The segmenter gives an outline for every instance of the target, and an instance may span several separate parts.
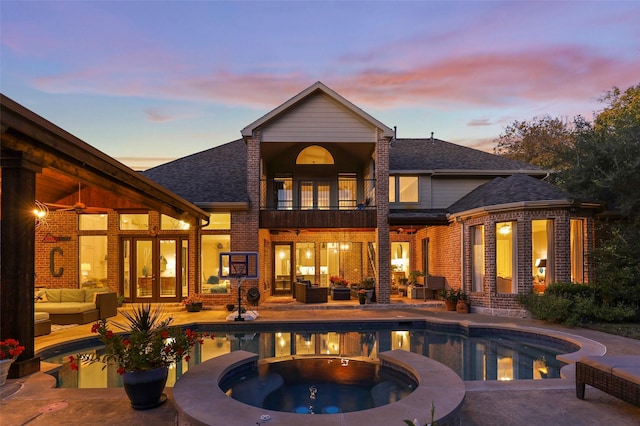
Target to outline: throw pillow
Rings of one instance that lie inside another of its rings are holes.
[[[47,296],[45,290],[37,290],[35,296],[35,302],[37,303],[41,303],[48,302]]]

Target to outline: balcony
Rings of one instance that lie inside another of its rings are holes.
[[[335,179],[303,179],[281,178],[262,180],[260,191],[260,228],[376,228],[375,180],[369,179],[341,178]]]

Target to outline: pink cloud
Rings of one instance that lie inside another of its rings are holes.
[[[473,127],[478,126],[489,126],[494,124],[488,119],[486,118],[482,118],[480,119],[474,119],[470,120],[467,124],[467,126]]]
[[[498,107],[517,104],[528,101],[579,100],[592,99],[613,86],[625,87],[638,82],[639,58],[618,59],[605,56],[585,47],[565,46],[524,51],[464,55],[440,58],[437,62],[407,66],[403,69],[384,67],[359,70],[343,75],[328,73],[317,77],[307,70],[297,70],[284,73],[278,71],[245,73],[221,69],[202,75],[196,75],[178,61],[168,61],[160,52],[148,53],[142,57],[131,55],[118,58],[106,66],[88,67],[76,72],[45,77],[33,82],[40,89],[53,92],[100,93],[111,96],[140,96],[153,98],[198,101],[238,106],[261,108],[277,105],[319,79],[343,95],[364,107],[387,107],[427,106],[431,108],[450,109],[463,105]],[[161,120],[170,118],[151,114],[149,118]]]

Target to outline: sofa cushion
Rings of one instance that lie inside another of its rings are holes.
[[[99,293],[108,293],[110,289],[106,288],[91,288],[89,289],[84,289],[85,295],[84,303],[85,302],[90,302],[95,304],[96,302],[96,295]]]
[[[606,356],[587,356],[583,357],[578,361],[584,364],[612,374],[612,370],[616,367],[638,367],[639,357],[634,356],[616,355],[608,355]]]
[[[61,302],[61,289],[46,289],[45,292],[47,300],[52,303]]]
[[[61,303],[68,302],[73,302],[80,303],[85,302],[85,289],[69,289],[65,288],[61,290]]]
[[[614,367],[612,373],[614,375],[635,384],[640,385],[640,366],[636,366],[632,367],[628,366],[626,367]]]
[[[35,305],[35,310],[38,312],[46,312],[50,314],[74,314],[98,309],[94,303],[86,302],[61,302],[53,303],[49,302],[47,303],[40,303]]]
[[[49,319],[49,313],[45,312],[35,312],[34,314],[34,318],[35,322],[44,321],[50,320]]]

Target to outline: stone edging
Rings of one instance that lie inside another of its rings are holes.
[[[429,423],[431,403],[435,405],[435,417],[439,425],[457,424],[460,410],[465,394],[464,383],[455,372],[442,364],[426,357],[405,351],[395,350],[377,354],[381,362],[388,367],[407,372],[416,378],[419,384],[416,390],[398,402],[363,411],[337,414],[322,414],[310,415],[272,411],[247,405],[237,401],[224,394],[217,384],[229,372],[248,363],[257,363],[258,355],[244,351],[237,351],[211,359],[192,368],[177,381],[173,389],[173,399],[178,415],[178,425],[246,424],[260,424],[260,416],[267,415],[271,418],[266,424],[303,424],[313,426],[359,426],[370,423],[372,418],[376,419],[377,424],[400,424],[404,419],[411,420],[418,418],[421,424]]]

